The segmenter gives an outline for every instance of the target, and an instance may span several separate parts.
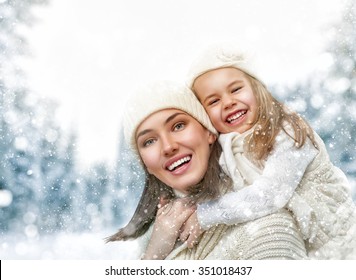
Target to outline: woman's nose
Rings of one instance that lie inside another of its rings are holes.
[[[164,155],[170,155],[175,153],[178,149],[178,145],[174,138],[171,136],[166,136],[162,138],[162,151]]]

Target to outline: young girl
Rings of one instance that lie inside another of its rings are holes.
[[[211,228],[203,233],[198,243],[190,250],[177,239],[181,228],[186,220],[195,210],[190,204],[218,198],[223,193],[230,191],[232,182],[222,171],[218,161],[221,149],[216,140],[217,133],[203,107],[189,88],[166,81],[146,85],[131,96],[127,104],[123,120],[123,125],[126,141],[144,168],[146,175],[146,183],[137,208],[130,222],[106,241],[115,241],[140,238],[142,259],[303,259],[307,258],[304,242],[298,230],[297,225],[290,212],[285,209],[247,223],[232,226],[220,225]],[[161,208],[162,198],[171,201]]]
[[[193,225],[199,222],[199,226],[191,229],[187,228],[179,237],[183,240],[188,240],[190,244],[205,230],[216,224],[240,224],[270,214],[285,207],[292,212],[296,219],[306,244],[310,257],[321,259],[338,259],[355,258],[355,207],[349,192],[349,186],[345,175],[331,163],[323,141],[301,117],[288,109],[273,97],[266,87],[254,74],[253,68],[243,54],[234,50],[215,47],[211,47],[191,67],[188,83],[206,110],[214,126],[220,134],[219,141],[223,149],[219,163],[234,181],[234,192],[227,194],[216,200],[200,204],[195,215],[192,215],[186,224]]]

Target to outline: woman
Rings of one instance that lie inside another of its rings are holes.
[[[128,225],[109,238],[108,241],[125,240],[141,236],[148,243],[143,245],[143,259],[306,259],[305,247],[295,222],[288,211],[282,210],[272,215],[243,224],[231,226],[219,225],[211,228],[202,234],[198,244],[191,249],[177,240],[184,223],[195,210],[196,203],[216,198],[231,190],[231,181],[220,169],[218,159],[221,151],[216,141],[217,134],[202,106],[189,89],[170,82],[160,82],[144,88],[131,98],[124,119],[124,131],[126,140],[137,154],[146,171],[147,178],[145,187],[136,211]],[[170,201],[162,207],[163,201]]]

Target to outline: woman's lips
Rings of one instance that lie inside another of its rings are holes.
[[[172,171],[181,165],[190,161],[191,160],[191,156],[186,156],[182,158],[177,160],[170,164],[167,168],[169,171]]]
[[[184,155],[186,156],[181,156],[177,158],[170,160],[166,165],[166,169],[173,174],[178,175],[184,173],[187,168],[189,167],[192,157],[191,155]]]

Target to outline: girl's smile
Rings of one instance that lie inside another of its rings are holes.
[[[227,67],[229,68],[222,68],[210,71],[198,77],[195,81],[193,87],[196,94],[206,110],[215,128],[221,133],[237,132],[242,133],[251,128],[256,118],[257,112],[257,104],[255,96],[248,80],[243,72],[235,68]]]
[[[232,113],[227,116],[226,121],[228,124],[235,125],[240,123],[243,122],[246,116],[247,112],[247,110],[239,110],[237,111]]]

